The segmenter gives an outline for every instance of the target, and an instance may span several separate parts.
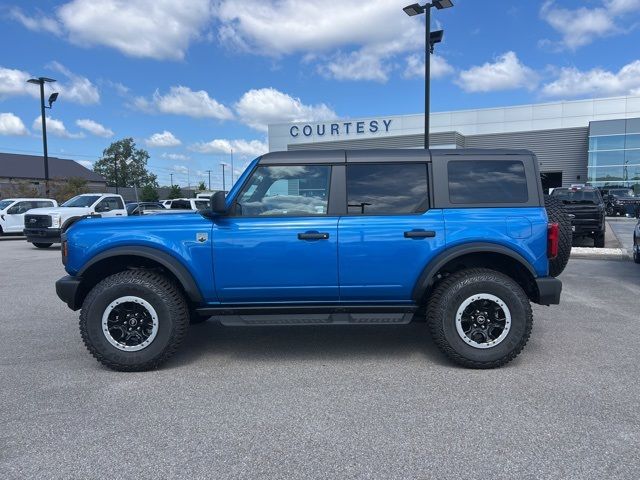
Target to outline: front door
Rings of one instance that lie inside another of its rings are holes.
[[[396,303],[411,302],[413,289],[423,269],[435,255],[445,248],[443,210],[429,209],[428,174],[427,163],[417,154],[413,162],[361,163],[367,160],[367,152],[350,152],[351,157],[358,157],[359,163],[348,163],[346,169],[348,214],[339,221],[339,269],[341,301],[345,303],[379,302]]]
[[[236,198],[230,215],[217,218],[212,232],[214,248],[214,276],[219,300],[224,303],[265,303],[290,302],[333,303],[338,301],[337,245],[338,216],[330,214],[329,200],[332,166],[327,164],[314,165],[289,165],[257,166]]]
[[[24,216],[27,211],[35,207],[33,206],[31,201],[20,201],[15,204],[10,208],[8,209],[6,217],[6,232],[21,232],[24,228]]]

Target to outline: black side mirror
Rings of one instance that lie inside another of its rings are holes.
[[[211,198],[211,212],[217,215],[225,215],[227,212],[225,196],[225,191],[217,191]]]

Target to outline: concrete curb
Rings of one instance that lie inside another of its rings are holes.
[[[573,247],[572,249],[570,258],[600,260],[614,260],[629,261],[629,255],[625,249],[621,248],[601,248],[579,247]]]

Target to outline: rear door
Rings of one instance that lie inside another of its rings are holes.
[[[101,214],[102,217],[109,217],[126,216],[127,214],[125,207],[120,197],[105,197],[96,205],[95,210],[96,212]]]
[[[432,257],[444,248],[445,241],[442,210],[430,209],[427,152],[422,151],[397,153],[398,158],[377,158],[367,152],[348,152],[346,170],[347,215],[341,218],[339,224],[339,260],[340,298],[342,302],[409,302],[414,287],[423,269]]]
[[[337,232],[338,216],[331,211],[330,200],[332,170],[336,167],[326,164],[259,165],[247,180],[238,196],[231,215],[217,218],[212,232],[214,248],[214,276],[219,299],[225,303],[265,303],[290,302],[338,303]]]

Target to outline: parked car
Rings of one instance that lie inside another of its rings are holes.
[[[614,189],[608,189],[604,197],[606,208],[606,214],[610,216],[622,215],[620,216],[638,217],[640,210],[640,197],[635,196],[633,189],[627,188],[618,188]]]
[[[24,228],[24,217],[25,213],[34,208],[54,207],[58,206],[56,200],[39,198],[8,198],[10,199],[0,200],[0,235],[22,233]]]
[[[436,345],[455,362],[471,368],[496,368],[514,359],[526,345],[532,329],[531,302],[546,305],[559,304],[562,284],[557,277],[566,265],[570,251],[571,230],[566,212],[557,197],[543,197],[537,159],[531,152],[504,150],[389,150],[269,153],[253,161],[225,199],[224,191],[214,194],[211,208],[197,214],[152,215],[130,220],[83,219],[63,235],[62,260],[69,275],[56,282],[57,295],[73,310],[80,310],[80,335],[91,354],[110,369],[130,371],[156,368],[170,357],[184,338],[188,325],[215,315],[224,325],[407,324],[415,317],[427,319]]]
[[[131,202],[126,204],[126,209],[129,216],[142,215],[147,212],[162,210],[166,210],[162,203],[158,202]]]
[[[76,196],[64,203],[58,207],[33,209],[25,215],[24,224],[24,232],[28,241],[38,248],[49,248],[52,244],[61,242],[61,234],[76,222],[85,216],[92,215],[106,218],[128,216],[125,208],[123,198],[119,195],[100,193],[90,193]]]
[[[605,204],[598,189],[593,187],[585,186],[574,186],[570,188],[555,188],[552,193],[551,196],[560,200],[564,204],[566,212],[570,215],[573,235],[575,237],[591,237],[594,241],[594,246],[602,249],[605,245],[605,234],[606,230],[605,213]]]
[[[210,205],[210,199],[194,198],[189,199],[185,198],[178,199],[166,200],[162,202],[163,206],[168,209],[179,210],[195,210],[193,211],[209,209]]]

